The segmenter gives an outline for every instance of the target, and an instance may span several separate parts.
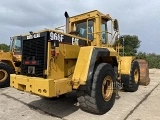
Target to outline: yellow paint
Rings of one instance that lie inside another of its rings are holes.
[[[0,61],[1,61],[8,64],[13,70],[14,68],[17,73],[19,68],[16,67],[14,62],[19,62],[19,59],[17,60],[15,56],[14,56],[12,52],[5,52],[1,51],[0,54]],[[17,57],[19,58],[19,56]],[[20,60],[21,60],[21,59],[20,58]]]
[[[66,78],[62,79],[55,80],[51,79],[46,79],[35,77],[27,77],[27,76],[11,74],[10,77],[11,77],[10,86],[16,88],[16,89],[24,91],[35,94],[46,97],[55,97],[71,91],[72,91],[71,80]]]
[[[81,84],[83,84],[84,85],[87,78],[88,72],[89,67],[92,54],[93,48],[95,47],[91,46],[89,47],[81,47],[78,58],[76,64],[76,65],[72,79],[72,80],[74,83],[73,89],[74,87],[75,89]]]
[[[120,61],[122,62],[118,64],[120,64],[118,67],[119,70],[121,70],[121,74],[125,74],[129,75],[130,73],[131,68],[131,64],[134,59],[134,57],[132,56],[120,56]]]

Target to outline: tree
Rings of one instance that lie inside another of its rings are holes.
[[[123,39],[124,41],[124,55],[127,56],[131,56],[129,55],[133,56],[136,55],[137,51],[137,50],[140,46],[140,42],[141,42],[138,38],[138,36],[134,35],[133,36],[127,35],[122,36],[124,37],[120,37],[120,43],[123,47]],[[123,53],[123,49],[120,50],[121,54]]]
[[[136,58],[139,59],[147,59],[148,56],[149,55],[144,52],[139,52],[138,54],[137,52]]]
[[[4,52],[8,52],[10,47],[8,46],[10,45],[4,44],[0,44],[0,50],[3,50]]]
[[[139,52],[136,56],[136,58],[140,59],[144,59],[148,62],[149,68],[158,68],[159,70],[160,66],[160,55],[156,55],[155,53],[151,53]]]

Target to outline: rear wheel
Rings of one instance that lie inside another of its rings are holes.
[[[115,88],[114,87],[115,79],[115,75],[114,70],[110,64],[104,63],[102,63],[98,65],[95,71],[95,73],[93,77],[93,80],[91,94],[89,95],[86,91],[82,90],[79,90],[78,93],[78,99],[81,109],[92,113],[99,114],[103,114],[109,111],[112,107],[115,101],[115,99],[116,93],[114,92]]]
[[[138,90],[140,79],[140,72],[139,63],[137,61],[133,61],[131,67],[130,75],[126,77],[128,79],[125,79],[124,84],[123,86],[125,91],[132,92],[134,92]]]
[[[13,71],[10,66],[9,67],[6,63],[0,62],[0,87],[3,88],[1,87],[5,87],[9,86],[10,82],[10,74],[14,73],[13,72]]]

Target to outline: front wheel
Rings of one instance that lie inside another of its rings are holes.
[[[13,72],[12,68],[7,64],[2,62],[0,62],[0,88],[4,87],[8,87],[10,83],[10,74],[14,73]]]
[[[97,66],[97,67],[94,74],[93,79],[91,94],[90,95],[86,92],[81,90],[79,90],[78,95],[78,99],[81,109],[92,113],[99,114],[103,114],[109,111],[112,107],[114,105],[116,93],[114,90],[115,90],[115,84],[114,86],[115,80],[115,74],[114,70],[110,64],[104,63],[102,63]]]

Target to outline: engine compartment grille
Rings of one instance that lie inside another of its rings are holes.
[[[22,43],[22,63],[21,72],[23,75],[39,77],[43,77],[44,75],[43,70],[44,72],[45,66],[45,60],[46,62],[45,57],[46,59],[45,55],[47,54],[46,51],[46,47],[47,49],[45,42],[46,42],[45,37],[41,37],[39,38],[35,38],[27,40],[23,40]],[[35,62],[34,63],[34,64],[31,63]]]

